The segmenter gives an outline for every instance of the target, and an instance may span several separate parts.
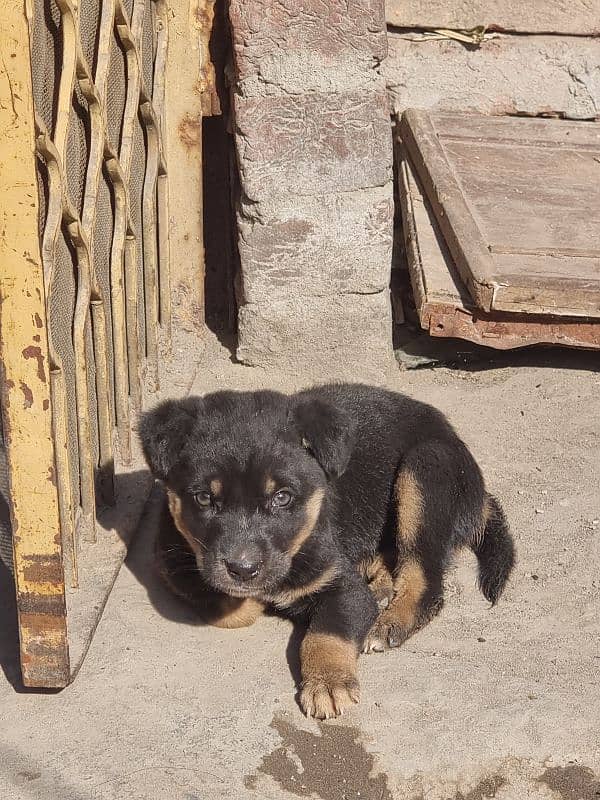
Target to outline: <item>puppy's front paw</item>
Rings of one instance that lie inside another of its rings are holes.
[[[328,719],[343,715],[345,709],[359,702],[360,698],[360,691],[359,684],[355,676],[349,674],[344,676],[334,676],[327,678],[311,678],[303,682],[300,694],[300,704],[305,714],[309,717],[314,717],[318,719]]]

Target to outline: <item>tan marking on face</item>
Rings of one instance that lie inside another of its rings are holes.
[[[320,719],[326,719],[342,714],[344,709],[359,701],[360,693],[356,672],[358,650],[354,643],[332,634],[314,633],[309,631],[303,640],[300,650],[302,685],[300,696],[300,702],[305,713]]]
[[[213,497],[218,498],[222,495],[223,490],[223,486],[222,482],[218,479],[213,479],[210,483],[210,490]]]
[[[265,495],[269,496],[275,492],[277,485],[272,477],[267,477],[265,483]]]
[[[202,557],[202,549],[199,543],[193,536],[187,527],[183,518],[182,500],[176,493],[171,490],[167,490],[167,494],[169,509],[177,530],[181,533],[192,549],[198,562]]]
[[[417,480],[413,474],[407,471],[401,471],[396,481],[395,490],[395,496],[397,504],[397,534],[400,543],[410,548],[415,544],[422,521],[423,511],[423,498],[421,488]]]
[[[302,546],[311,534],[317,522],[324,497],[324,489],[317,489],[308,500],[305,507],[305,522],[292,541],[288,550],[289,554],[293,557],[299,552]]]
[[[323,589],[328,585],[332,583],[337,576],[337,566],[331,566],[324,571],[320,576],[309,582],[301,586],[284,590],[269,597],[269,601],[280,608],[284,608],[290,606],[301,598],[317,592]]]

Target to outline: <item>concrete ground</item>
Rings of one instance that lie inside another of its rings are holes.
[[[598,355],[558,352],[544,355],[532,353],[420,370],[397,370],[389,385],[445,410],[479,460],[491,489],[504,502],[518,545],[519,563],[507,594],[492,611],[475,588],[472,558],[461,557],[448,582],[448,603],[441,616],[397,651],[361,657],[363,702],[341,720],[323,725],[303,718],[295,701],[297,635],[286,621],[264,619],[251,628],[232,632],[202,627],[152,579],[148,547],[156,522],[157,497],[150,503],[128,561],[120,573],[82,670],[72,686],[57,694],[19,692],[14,659],[14,624],[7,587],[2,595],[7,621],[0,637],[5,678],[0,677],[0,799],[5,800],[201,800],[276,798],[455,800],[511,799],[586,800],[600,797],[600,362]],[[279,386],[282,380],[232,363],[226,350],[211,340],[194,387],[197,393],[219,387]],[[320,376],[298,376],[303,385]]]

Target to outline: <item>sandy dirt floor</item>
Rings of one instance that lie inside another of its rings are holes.
[[[299,634],[287,622],[267,617],[251,628],[233,632],[201,627],[153,578],[149,552],[160,498],[155,490],[127,562],[119,576],[82,669],[74,684],[58,694],[28,693],[19,689],[14,642],[14,609],[8,585],[2,588],[0,700],[0,800],[243,800],[305,797],[326,800],[482,800],[495,797],[499,800],[593,800],[600,793],[600,356],[557,351],[548,354],[530,353],[417,370],[395,370],[389,386],[438,406],[449,416],[482,465],[489,487],[504,503],[517,542],[519,563],[505,597],[492,611],[475,588],[473,558],[459,558],[447,584],[447,606],[439,617],[398,651],[361,657],[362,703],[338,722],[321,724],[303,718],[294,698]],[[293,382],[234,364],[225,348],[210,340],[193,387],[196,394],[218,388],[294,388]],[[322,376],[299,376],[297,385],[306,385]]]

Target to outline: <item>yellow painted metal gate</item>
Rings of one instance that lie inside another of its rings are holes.
[[[148,478],[141,465],[133,431],[137,412],[155,398],[172,349],[172,321],[199,335],[202,325],[202,278],[201,116],[207,16],[188,3],[148,0],[33,0],[27,3],[3,3],[0,12],[0,214],[0,336],[2,375],[0,380],[3,421],[2,459],[3,497],[11,515],[0,515],[4,559],[11,550],[17,598],[23,680],[29,686],[62,687],[69,682],[80,664],[138,516]]]

